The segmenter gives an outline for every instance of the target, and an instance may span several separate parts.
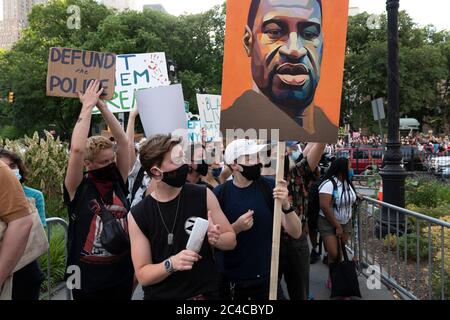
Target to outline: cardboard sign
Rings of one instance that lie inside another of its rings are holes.
[[[114,81],[116,61],[116,55],[111,53],[104,53],[92,51],[87,51],[76,49],[56,47],[51,47],[49,53],[47,80],[47,96],[53,96],[78,98],[77,91],[84,92],[91,81],[97,79],[101,81],[101,85],[104,89],[101,99],[108,100],[113,99],[114,87]]]
[[[220,130],[220,122],[221,100],[221,95],[207,95],[197,94],[197,100],[199,112],[200,113],[201,125],[206,131],[206,142],[215,141],[221,141]]]
[[[141,89],[152,88],[162,86],[166,86],[170,84],[167,68],[165,53],[147,53],[143,54],[129,54],[117,55],[116,71],[115,76],[115,90],[113,98],[107,102],[109,110],[114,113],[129,112],[136,107],[135,91]]]
[[[187,120],[184,105],[183,93],[181,84],[175,84],[177,85],[164,86],[155,88],[143,89],[136,92],[137,107],[139,112],[140,118],[147,138],[157,134],[164,134],[173,133],[184,138],[187,136]],[[176,133],[181,131],[181,133]]]
[[[346,40],[349,0],[228,0],[227,5],[222,95],[221,130],[225,137],[227,129],[260,130],[278,129],[280,140],[300,140],[304,142],[319,142],[336,143],[339,123]]]

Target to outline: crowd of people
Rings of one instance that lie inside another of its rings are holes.
[[[432,153],[441,153],[450,150],[450,141],[448,135],[440,135],[436,136],[431,133],[426,134],[417,132],[415,133],[411,133],[407,135],[401,136],[400,141],[403,146],[411,146],[416,148],[420,151]],[[327,146],[327,147],[334,151],[338,149],[345,148],[381,148],[385,142],[380,135],[365,135],[357,134],[352,137],[347,136],[343,138],[339,138],[336,144]]]
[[[142,286],[145,300],[267,300],[269,296],[272,252],[272,237],[275,201],[282,203],[278,299],[287,299],[281,287],[281,278],[286,282],[289,300],[312,299],[309,287],[310,263],[316,262],[319,254],[317,248],[322,242],[328,255],[328,265],[340,261],[339,239],[346,243],[352,232],[352,207],[358,196],[352,182],[351,162],[344,158],[336,159],[323,177],[317,167],[326,148],[326,144],[288,142],[285,155],[284,178],[277,181],[273,166],[277,154],[268,144],[249,139],[235,139],[223,149],[209,144],[194,144],[186,148],[181,137],[165,134],[148,137],[136,147],[134,140],[134,127],[138,112],[132,112],[126,132],[100,98],[102,91],[98,81],[93,81],[80,97],[82,108],[72,134],[68,167],[64,183],[64,197],[69,217],[67,275],[68,281],[74,266],[78,268],[80,278],[72,289],[73,300],[130,300],[138,284]],[[25,200],[32,197],[45,227],[45,210],[42,193],[25,186],[27,171],[19,156],[4,149],[0,151],[0,184],[7,187],[0,189],[0,221],[4,226],[0,238],[0,293],[12,279],[12,300],[38,299],[42,274],[36,261],[18,271],[13,272],[24,251],[32,225],[30,204]],[[88,136],[94,106],[98,108],[111,131],[115,141],[101,136]],[[199,250],[189,250],[186,246],[197,218],[208,222],[207,234]],[[329,279],[326,284],[329,288],[333,285]]]
[[[383,144],[383,138],[379,135],[362,135],[358,133],[351,137],[347,136],[339,139],[334,147],[337,148],[354,148],[358,147],[375,148],[380,148]]]
[[[450,146],[449,137],[444,135],[438,136],[434,136],[431,132],[427,135],[417,133],[416,135],[410,135],[401,138],[402,145],[407,145],[417,147],[419,151],[424,152],[435,154],[446,152],[450,150]]]

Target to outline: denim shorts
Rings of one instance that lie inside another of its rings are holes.
[[[321,216],[319,216],[318,224],[318,228],[321,236],[323,238],[330,236],[336,235],[335,228],[327,219]],[[344,233],[348,234],[350,235],[352,231],[352,222],[351,220],[346,224],[341,225],[343,229]]]

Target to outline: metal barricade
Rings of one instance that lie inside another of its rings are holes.
[[[66,243],[67,245],[68,229],[68,223],[64,219],[58,218],[46,218],[47,228],[47,233],[48,241],[51,245],[51,241],[52,227],[58,225],[62,226],[64,229],[65,259],[67,262],[67,248]],[[51,261],[50,246],[47,255],[47,284],[48,296],[48,300],[52,300],[51,299],[52,290],[50,281],[51,277]],[[71,293],[65,284],[64,286],[66,293],[66,300],[71,300]]]
[[[355,231],[349,246],[357,257],[364,269],[370,266],[379,266],[382,281],[387,287],[396,289],[404,298],[411,299],[441,300],[450,299],[446,289],[450,283],[450,273],[446,267],[446,258],[448,263],[450,256],[450,222],[438,219],[366,197],[359,203],[355,221]]]

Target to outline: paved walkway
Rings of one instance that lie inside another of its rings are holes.
[[[310,291],[312,295],[315,300],[330,300],[330,290],[325,287],[325,283],[328,277],[328,267],[320,261],[311,266],[310,275]],[[389,290],[383,285],[381,285],[381,289],[370,290],[367,285],[366,278],[364,275],[360,275],[359,280],[359,284],[362,297],[361,300],[394,300],[394,298],[390,290]]]
[[[310,290],[311,294],[315,300],[330,300],[330,291],[324,286],[328,276],[328,267],[319,261],[311,266],[310,275]],[[394,300],[392,292],[382,285],[380,289],[369,290],[366,283],[366,277],[359,275],[360,290],[362,295],[362,300]],[[141,287],[139,286],[135,292],[132,300],[143,300],[143,292]],[[51,300],[65,300],[65,294],[64,290],[60,290]]]

